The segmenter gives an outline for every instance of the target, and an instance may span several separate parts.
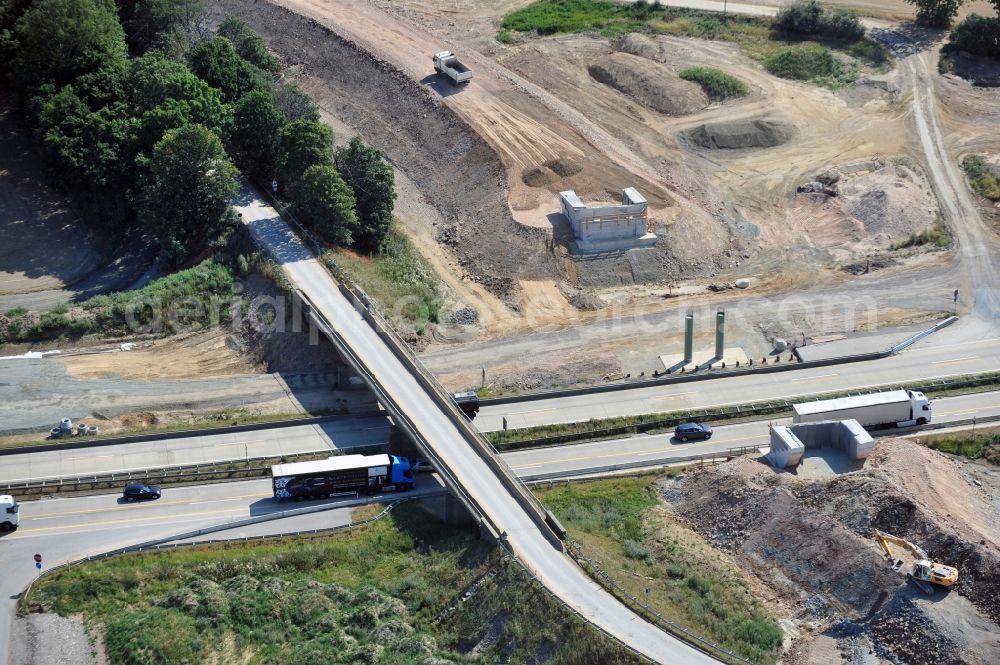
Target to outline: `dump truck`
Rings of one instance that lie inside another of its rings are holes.
[[[467,84],[472,78],[472,73],[470,69],[460,61],[455,54],[449,51],[443,51],[434,54],[433,61],[436,72],[445,74],[451,79],[454,84],[459,85]]]
[[[906,427],[923,425],[931,421],[932,413],[931,404],[921,391],[898,390],[802,403],[793,405],[793,423],[801,423],[834,420],[844,420],[853,419],[867,429],[876,429],[886,427]]]
[[[299,500],[325,498],[335,495],[354,493],[367,494],[395,491],[413,490],[415,480],[410,461],[402,457],[387,454],[369,455],[351,454],[331,457],[323,460],[272,465],[272,479],[273,495],[276,500],[291,499]]]
[[[914,543],[899,537],[875,529],[874,539],[895,571],[900,571],[904,565],[904,561],[896,556],[892,548],[893,544],[909,551],[915,556],[911,569],[906,575],[907,579],[915,584],[921,591],[930,596],[934,594],[934,585],[947,588],[956,583],[958,579],[958,572],[956,568],[929,559],[925,551]]]

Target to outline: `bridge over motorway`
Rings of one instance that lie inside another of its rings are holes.
[[[587,575],[564,551],[553,521],[547,519],[545,511],[480,434],[468,422],[449,397],[378,315],[369,311],[365,297],[339,282],[272,207],[245,185],[235,206],[254,238],[274,257],[292,286],[305,301],[307,314],[366,382],[399,425],[434,464],[447,486],[479,523],[484,534],[501,542],[546,588],[589,622],[653,661],[679,665],[716,662],[711,656],[672,636],[637,616]]]

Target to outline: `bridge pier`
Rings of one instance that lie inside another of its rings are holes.
[[[426,509],[445,523],[452,526],[465,527],[477,524],[477,520],[467,511],[462,503],[449,493],[444,495],[424,498],[419,500]]]

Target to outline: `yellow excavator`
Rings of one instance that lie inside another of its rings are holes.
[[[953,585],[958,580],[958,572],[956,568],[937,562],[930,561],[923,549],[907,540],[876,530],[874,538],[876,542],[884,552],[887,559],[891,563],[894,570],[899,571],[904,565],[903,560],[896,557],[892,548],[893,544],[911,551],[915,557],[911,571],[907,573],[907,579],[911,581],[927,595],[934,595],[934,584],[946,588]]]

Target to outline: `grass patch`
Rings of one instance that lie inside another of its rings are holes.
[[[173,665],[184,662],[240,662],[242,657],[255,664],[297,663],[414,665],[444,659],[457,663],[527,662],[537,653],[546,653],[546,663],[612,662],[638,665],[639,661],[565,612],[495,549],[479,539],[476,529],[456,529],[440,523],[413,501],[396,507],[388,517],[368,526],[332,535],[187,548],[166,552],[130,555],[78,566],[42,579],[24,602],[66,615],[81,612],[89,625],[102,624],[111,665]],[[466,654],[490,630],[497,640],[483,644],[478,655]],[[463,594],[478,582],[472,597],[463,601]]]
[[[162,334],[205,328],[230,320],[234,289],[234,273],[228,263],[220,259],[210,258],[195,266],[155,280],[142,289],[120,292],[94,297],[70,309],[66,304],[41,313],[13,309],[0,319],[0,343],[44,341],[61,337],[78,338],[85,334],[99,332],[106,334]]]
[[[995,171],[990,168],[981,156],[975,155],[969,155],[963,158],[962,167],[969,179],[970,185],[977,195],[995,202],[1000,201],[1000,178]]]
[[[951,240],[944,225],[939,220],[930,228],[918,234],[916,233],[912,234],[905,240],[893,244],[889,249],[896,250],[927,245],[932,247],[941,248],[946,248],[951,245]]]
[[[724,16],[716,12],[662,6],[655,2],[612,3],[599,0],[541,0],[504,16],[497,39],[503,43],[511,43],[532,37],[587,32],[597,33],[606,38],[615,38],[631,32],[679,36],[738,43],[749,56],[761,62],[770,72],[772,67],[784,73],[777,75],[836,89],[856,80],[861,63],[876,69],[885,69],[890,55],[880,44],[863,36],[853,39],[857,33],[832,28],[852,16],[834,9],[831,14],[839,19],[815,33],[808,33],[808,37],[823,43],[802,42],[807,33],[796,34],[776,29],[775,19],[740,15]],[[846,66],[833,58],[830,48],[850,56],[851,60]]]
[[[393,323],[410,325],[421,335],[427,323],[438,323],[441,314],[442,298],[440,283],[432,267],[402,232],[395,228],[388,235],[381,253],[373,256],[363,256],[346,249],[337,249],[332,259],[346,272],[359,287],[380,304],[382,310]]]
[[[920,443],[934,450],[973,459],[982,459],[994,465],[1000,465],[1000,429],[993,428],[977,434],[964,433],[957,435],[947,435],[924,437],[919,439]]]
[[[553,511],[585,552],[632,594],[666,617],[738,654],[761,664],[777,662],[781,652],[782,633],[737,574],[735,565],[722,557],[693,532],[674,523],[660,506],[655,475],[636,478],[612,479],[558,486],[538,491],[541,501]]]
[[[810,82],[825,87],[834,88],[843,86],[856,80],[858,73],[857,68],[842,64],[828,47],[817,44],[800,44],[776,48],[762,57],[762,64],[768,72],[781,78]]]
[[[747,93],[747,88],[743,81],[716,68],[704,67],[691,67],[680,72],[680,78],[700,84],[710,99],[717,101],[742,96]]]

